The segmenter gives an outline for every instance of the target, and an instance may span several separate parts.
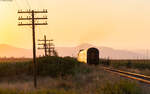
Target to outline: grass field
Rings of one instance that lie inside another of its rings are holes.
[[[150,60],[102,60],[100,63],[106,66],[113,67],[114,68],[118,68],[119,69],[128,71],[142,74],[147,75],[149,75],[150,77]]]
[[[81,63],[77,61],[73,58],[67,57],[61,58],[63,57],[42,57],[44,58],[39,58],[37,59],[38,67],[38,87],[36,90],[33,86],[32,67],[32,62],[30,61],[16,62],[11,63],[11,62],[0,63],[0,94],[149,94],[150,90],[150,87],[148,87],[138,82],[132,80],[126,79],[117,75],[104,71],[101,67],[101,65],[95,66],[91,66]]]
[[[7,62],[11,63],[16,62],[20,62],[31,61],[33,59],[29,58],[15,58],[13,57],[9,58],[5,58],[7,57],[3,58],[1,56],[0,61],[0,63],[5,63],[5,62],[9,63]]]

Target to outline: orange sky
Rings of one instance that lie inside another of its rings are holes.
[[[150,1],[148,0],[28,0],[30,5],[32,9],[44,9],[42,8],[48,9],[48,20],[49,26],[44,26],[36,27],[36,38],[42,38],[44,33],[50,38],[54,38],[56,46],[72,46],[87,42],[95,45],[112,47],[122,49],[139,49],[137,48],[145,49],[150,48],[150,42],[149,44],[150,34],[150,5],[149,7]],[[32,33],[30,27],[21,27],[17,26],[17,16],[18,18],[17,9],[28,9],[29,7],[26,0],[15,0],[12,2],[6,2],[0,1],[0,39],[0,44],[8,44],[19,47],[26,48],[32,48],[32,36],[31,38]]]

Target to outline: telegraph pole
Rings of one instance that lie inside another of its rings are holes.
[[[20,20],[28,20],[33,22],[31,23],[23,23],[21,22],[17,25],[22,26],[32,26],[32,30],[33,42],[33,68],[34,82],[34,86],[36,89],[37,85],[37,70],[36,55],[36,49],[35,34],[35,26],[38,25],[48,25],[47,22],[41,23],[35,22],[35,20],[43,20],[48,19],[47,16],[39,17],[35,17],[35,14],[42,13],[48,13],[47,10],[38,11],[30,10],[25,11],[21,10],[18,10],[19,15],[20,14],[22,14],[26,13],[27,15],[27,13],[31,14],[31,18],[30,16],[24,17],[21,16],[17,19]]]
[[[40,47],[37,49],[42,50],[44,49],[45,55],[46,56],[51,56],[50,53],[51,46],[49,45],[53,44],[50,42],[54,40],[48,40],[46,37],[46,35],[44,35],[44,39],[42,40],[38,40],[39,42],[43,42],[45,43],[40,43],[37,45],[43,45],[43,47]]]
[[[51,55],[55,56],[55,53],[54,55],[55,51],[55,46],[52,42],[51,44],[51,40],[50,42],[49,40],[48,47],[49,56],[53,56]]]

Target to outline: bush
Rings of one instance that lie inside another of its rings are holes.
[[[64,76],[69,75],[74,75],[78,73],[79,72],[81,72],[86,73],[88,69],[84,68],[83,70],[81,66],[83,65],[76,60],[76,59],[68,57],[60,58],[62,57],[45,57],[43,58],[39,58],[38,61],[38,74],[42,76],[44,76],[48,75],[52,77]]]
[[[86,73],[90,72],[90,69],[77,61],[76,59],[69,57],[63,57],[65,58],[59,57],[42,57],[37,59],[37,72],[39,76],[47,76],[56,77],[60,76],[73,75],[77,74],[81,72],[82,73]],[[17,77],[21,76],[19,77],[26,76],[32,76],[33,74],[33,62],[31,61],[28,61],[24,62],[19,62],[9,63],[11,62],[4,63],[6,62],[0,63],[0,76],[3,77],[14,77],[19,76]]]
[[[28,75],[32,74],[32,69],[31,62],[18,62],[14,63],[0,63],[0,75],[1,77],[5,77],[9,76],[9,77],[21,75]]]
[[[146,69],[150,69],[150,61],[148,60],[111,60],[111,64],[110,65],[116,68],[122,67],[131,68],[140,69],[141,70]]]
[[[136,83],[125,80],[121,80],[121,81],[114,83],[108,83],[102,86],[97,90],[97,94],[142,94],[140,88]]]
[[[70,90],[69,92],[69,90],[67,91],[63,89],[57,90],[58,89],[53,89],[47,90],[49,89],[45,90],[43,88],[43,90],[29,91],[24,91],[13,89],[15,90],[11,89],[0,89],[0,94],[77,94],[75,92]]]

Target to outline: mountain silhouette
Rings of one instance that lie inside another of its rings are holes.
[[[120,50],[107,47],[100,47],[92,45],[93,44],[83,43],[85,44],[81,44],[75,47],[56,47],[56,51],[58,52],[59,56],[63,56],[62,57],[66,56],[70,56],[77,57],[78,52],[82,49],[86,49],[91,47],[95,47],[99,49],[100,53],[100,58],[104,58],[119,59],[133,59],[142,58],[146,57],[142,54],[135,51]],[[0,57],[18,57],[16,58],[23,57],[28,57],[32,58],[32,49],[28,49],[20,48],[12,46],[5,44],[0,44]],[[37,50],[37,56],[44,54],[43,52],[45,51],[41,51]]]
[[[56,48],[58,52],[61,56],[70,56],[77,57],[78,52],[82,49],[87,49],[91,47],[95,47],[99,49],[100,54],[100,58],[104,58],[117,59],[135,59],[139,58],[139,59],[141,58],[142,60],[144,56],[145,57],[143,54],[133,51],[121,50],[115,49],[108,47],[102,47],[91,45],[93,44],[83,43],[85,44],[81,44],[75,47],[58,47]]]
[[[32,50],[30,49],[19,48],[5,44],[0,44],[0,57],[18,57],[16,58],[21,57],[32,57],[32,52],[31,54]]]

